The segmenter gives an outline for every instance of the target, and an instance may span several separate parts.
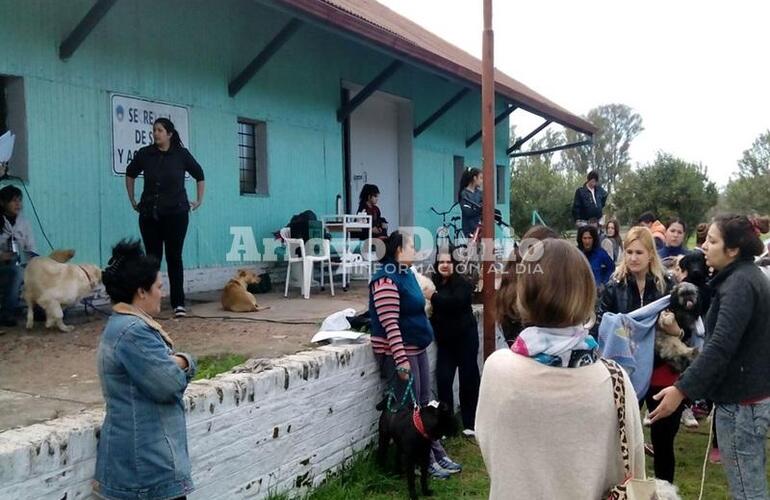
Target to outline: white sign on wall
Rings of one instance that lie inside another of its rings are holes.
[[[185,147],[189,148],[189,133],[188,111],[186,107],[173,105],[127,96],[112,94],[111,99],[112,129],[113,139],[112,144],[113,172],[118,175],[124,175],[127,167],[136,152],[143,147],[154,143],[152,133],[153,123],[157,118],[164,117],[172,121]]]

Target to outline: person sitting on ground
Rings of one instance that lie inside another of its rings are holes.
[[[471,168],[465,170],[461,178],[458,194],[458,200],[461,210],[461,227],[463,235],[467,237],[471,237],[479,226],[481,221],[483,196],[483,174],[479,168]]]
[[[169,336],[152,317],[160,313],[162,292],[159,261],[154,257],[145,255],[139,242],[123,240],[113,248],[109,265],[103,272],[102,279],[113,306],[113,312],[103,330],[97,353],[97,364],[106,410],[98,442],[95,472],[95,491],[101,499],[170,499],[183,498],[193,490],[186,431],[184,391],[197,370],[191,355],[176,352]]]
[[[602,247],[608,254],[612,258],[613,262],[617,265],[622,257],[623,250],[622,243],[622,239],[620,233],[620,225],[616,218],[612,218],[605,224],[605,233],[600,238]]]
[[[600,245],[597,229],[591,225],[585,225],[578,228],[577,235],[577,243],[580,249],[587,259],[591,267],[597,289],[601,290],[610,278],[615,270],[615,265],[613,260]]]
[[[645,227],[650,230],[654,238],[656,250],[659,250],[665,246],[666,242],[666,228],[656,217],[652,212],[645,212],[638,218],[638,224]]]
[[[592,272],[581,252],[573,245],[563,240],[546,239],[541,242],[538,272],[521,272],[514,283],[517,309],[527,327],[521,332],[511,348],[496,351],[486,361],[483,372],[476,421],[476,435],[490,480],[490,499],[591,499],[606,498],[609,489],[624,481],[625,475],[618,434],[618,416],[610,371],[598,357],[598,345],[584,325],[592,319],[596,297]],[[632,478],[645,478],[642,426],[634,388],[623,370],[619,369],[625,394],[625,424]]]
[[[665,259],[687,254],[688,252],[685,246],[686,224],[679,218],[672,218],[666,227],[665,238],[665,246],[657,250],[661,259]]]
[[[387,220],[382,217],[380,209],[378,205],[379,196],[380,192],[378,187],[373,184],[365,184],[360,193],[357,214],[365,213],[371,217],[372,229],[372,237],[382,239],[387,238]],[[364,231],[358,236],[362,239],[368,238],[368,233]]]
[[[603,210],[606,204],[608,194],[602,187],[598,185],[599,180],[598,172],[592,171],[587,174],[587,180],[584,185],[577,189],[574,196],[572,211],[573,218],[577,227],[585,225],[593,218],[600,225],[603,215]]]
[[[525,232],[521,241],[509,257],[502,274],[500,288],[495,295],[494,309],[495,313],[496,325],[508,345],[512,345],[519,334],[525,327],[516,309],[516,281],[520,270],[526,270],[527,263],[537,259],[542,248],[538,243],[548,238],[559,239],[560,235],[552,229],[543,225],[535,225]]]
[[[2,214],[2,233],[0,233],[0,287],[3,295],[2,304],[0,308],[0,326],[12,327],[17,324],[16,317],[23,278],[23,265],[31,258],[37,255],[32,229],[29,223],[21,213],[22,209],[22,193],[20,189],[12,185],[8,185],[0,189],[0,210]]]
[[[478,364],[479,340],[478,326],[472,309],[473,295],[473,287],[457,270],[457,262],[453,255],[454,249],[450,247],[437,251],[433,277],[435,291],[429,298],[433,308],[431,323],[434,331],[437,349],[436,366],[437,393],[439,400],[446,403],[454,410],[454,394],[453,387],[455,373],[459,371],[459,388],[460,408],[464,430],[463,435],[474,436],[475,417],[480,379]]]

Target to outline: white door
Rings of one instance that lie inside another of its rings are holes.
[[[370,97],[350,115],[350,185],[351,207],[354,212],[358,206],[359,195],[364,184],[374,184],[378,186],[380,193],[378,204],[382,215],[388,222],[388,231],[392,232],[399,227],[399,163],[398,122],[397,103],[383,96],[375,94]]]

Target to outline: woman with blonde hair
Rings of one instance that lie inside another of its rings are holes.
[[[630,229],[624,241],[624,257],[602,294],[597,310],[597,322],[593,330],[596,333],[604,313],[629,313],[668,294],[673,287],[673,281],[666,274],[655,246],[653,235],[647,227],[639,226]],[[674,439],[678,431],[683,405],[680,405],[673,414],[652,424],[651,429],[652,453],[654,453],[654,471],[657,478],[673,483],[675,466]],[[659,358],[656,353],[654,360],[650,387],[646,395],[640,395],[645,401],[651,413],[659,403],[651,398],[665,387],[673,385],[680,375],[669,364]],[[674,323],[670,328],[679,332],[679,326]]]
[[[625,474],[621,451],[612,377],[607,366],[597,358],[597,344],[584,326],[593,316],[596,297],[593,275],[585,258],[575,246],[563,240],[546,239],[536,244],[532,256],[540,256],[527,271],[518,273],[515,283],[515,309],[524,327],[510,349],[498,350],[487,359],[483,372],[476,418],[476,435],[491,482],[489,498],[606,498],[608,490],[625,479]],[[621,369],[619,385],[625,392],[625,417],[631,477],[644,478],[643,436],[634,389],[627,375]]]

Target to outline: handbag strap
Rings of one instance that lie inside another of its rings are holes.
[[[630,457],[626,426],[626,401],[625,384],[622,370],[616,361],[600,358],[610,372],[613,393],[613,397],[617,415],[619,434],[620,439],[621,457],[623,462],[624,474],[626,480],[632,477]]]

